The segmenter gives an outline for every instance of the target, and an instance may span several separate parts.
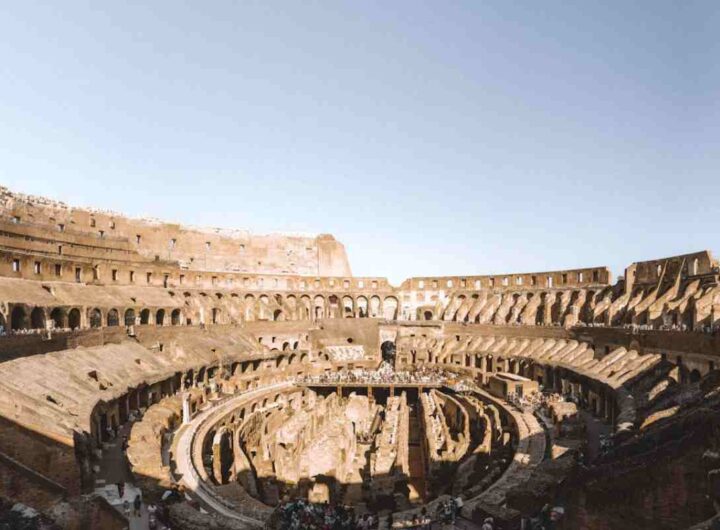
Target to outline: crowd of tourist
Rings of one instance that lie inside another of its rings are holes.
[[[395,371],[391,364],[383,362],[378,369],[373,370],[361,368],[357,368],[350,370],[343,370],[315,375],[306,375],[296,378],[297,383],[312,384],[334,384],[351,383],[374,384],[443,384],[447,379],[457,377],[451,373],[437,367],[424,365],[413,371]]]
[[[617,328],[629,330],[634,334],[644,331],[664,331],[687,332],[710,334],[720,334],[720,322],[709,325],[691,327],[686,324],[637,324],[633,323],[615,324],[611,325],[603,322],[591,322],[577,321],[574,326],[579,327],[602,328]],[[535,325],[539,327],[562,327],[562,324],[558,322],[540,323]],[[526,325],[520,322],[511,322],[506,325],[513,327],[520,327]],[[462,323],[466,325],[469,323]]]
[[[614,325],[609,325],[605,323],[590,323],[578,322],[577,327],[618,328],[629,330],[634,334],[644,331],[663,331],[690,332],[710,334],[720,334],[720,322],[709,325],[691,327],[686,324],[639,324],[629,323]]]
[[[432,526],[432,518],[427,514],[427,510],[424,506],[420,512],[411,517],[403,520],[393,521],[390,528],[422,530],[430,530]]]
[[[300,499],[286,502],[279,507],[279,530],[369,530],[377,527],[377,520],[372,514],[365,514],[356,518],[353,508],[341,505],[325,504],[317,504]]]
[[[459,497],[452,497],[442,501],[437,507],[437,514],[438,518],[442,523],[454,525],[463,505],[463,500]]]
[[[452,390],[456,392],[469,392],[476,391],[478,387],[471,379],[467,378],[461,378],[453,380],[448,380],[445,385]]]
[[[439,450],[444,445],[445,437],[443,425],[444,423],[438,415],[438,406],[432,393],[426,393],[421,395],[421,399],[424,408],[426,421],[429,425],[432,436],[429,440],[433,440],[433,450]]]
[[[326,351],[334,362],[343,362],[360,361],[365,359],[365,350],[363,345],[353,345],[351,346],[335,346],[327,347]]]
[[[537,516],[530,518],[526,527],[530,530],[555,530],[559,528],[558,524],[562,519],[565,512],[564,508],[559,506],[551,507],[547,503]]]
[[[71,328],[56,328],[48,329],[44,328],[12,329],[8,329],[1,325],[0,326],[0,336],[12,336],[35,335],[49,335],[53,332],[70,332],[74,330]]]
[[[565,401],[565,398],[561,395],[557,393],[547,393],[536,392],[526,395],[518,395],[514,393],[508,393],[506,400],[509,403],[526,412],[533,413],[540,409],[547,410],[551,404]]]

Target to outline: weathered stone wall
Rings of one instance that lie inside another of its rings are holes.
[[[9,419],[0,417],[0,453],[5,457],[11,459],[19,465],[14,465],[6,461],[2,467],[3,478],[9,478],[0,482],[0,487],[9,489],[0,491],[0,495],[16,498],[26,495],[34,495],[32,491],[23,492],[22,488],[18,489],[17,482],[13,482],[12,477],[23,480],[19,483],[33,482],[41,501],[65,495],[53,483],[63,488],[68,495],[77,495],[82,489],[81,473],[75,458],[74,447],[55,440],[38,432],[21,427]],[[36,477],[41,474],[46,480]],[[23,466],[31,472],[23,471]]]
[[[48,482],[38,478],[35,474],[28,472],[21,467],[10,463],[0,455],[0,497],[10,498],[15,502],[19,502],[40,510],[47,509],[64,498],[64,492],[52,486]]]
[[[347,276],[351,274],[344,247],[330,235],[325,234],[315,237],[282,234],[256,235],[246,230],[209,229],[189,227],[155,220],[129,218],[119,214],[72,207],[43,198],[11,193],[7,188],[0,187],[0,244],[13,248],[34,250],[53,254],[57,253],[57,245],[64,245],[65,253],[78,258],[90,258],[179,263],[183,269],[208,271],[259,272],[273,274],[292,274],[334,276]],[[100,253],[106,248],[114,249],[110,255]]]

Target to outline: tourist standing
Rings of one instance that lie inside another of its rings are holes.
[[[142,514],[141,513],[142,502],[140,494],[137,494],[133,502],[134,514],[137,518],[138,517]]]

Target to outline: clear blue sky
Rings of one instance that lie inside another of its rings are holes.
[[[245,228],[255,231],[331,232],[346,245],[355,275],[387,275],[394,283],[408,276],[510,272],[607,265],[617,274],[632,261],[704,249],[720,251],[720,2],[533,1],[271,2],[4,2],[0,9],[0,182],[18,191],[46,195],[69,202],[192,224]]]

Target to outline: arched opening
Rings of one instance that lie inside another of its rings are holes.
[[[150,317],[150,313],[149,309],[146,308],[141,311],[140,316],[140,323],[141,325],[145,325],[149,324]]]
[[[580,313],[580,320],[586,323],[590,323],[593,319],[593,315],[592,313],[595,295],[595,292],[591,290],[587,292],[585,302],[582,306]]]
[[[63,329],[67,327],[67,316],[66,311],[62,308],[56,308],[51,311],[50,318],[53,323],[53,327],[56,329]]]
[[[112,309],[108,311],[107,316],[107,326],[109,327],[114,326],[118,326],[119,324],[119,314],[117,310],[116,309]]]
[[[20,306],[15,306],[11,314],[11,330],[23,330],[28,329],[29,325],[27,314],[24,307]]]
[[[504,323],[510,324],[514,323],[514,319],[518,316],[520,316],[515,313],[514,308],[518,306],[518,301],[521,295],[518,293],[512,293],[512,300],[511,305],[507,314],[504,318],[505,322]]]
[[[96,308],[90,310],[89,317],[89,323],[91,328],[97,328],[101,327],[102,323],[102,318],[100,309]]]
[[[357,298],[357,313],[359,318],[366,318],[368,315],[368,302],[367,297],[361,296]]]
[[[273,312],[273,320],[276,321],[280,321],[284,320],[282,310],[278,309]]]
[[[300,300],[300,305],[301,303],[300,309],[301,313],[300,318],[304,320],[309,320],[311,317],[311,301],[309,296],[302,296]]]
[[[261,320],[270,320],[271,311],[270,306],[270,301],[268,296],[263,294],[258,299],[258,312],[257,317]]]
[[[127,326],[131,326],[135,324],[136,319],[135,310],[131,308],[126,310],[124,317],[124,325]]]
[[[217,324],[219,323],[220,309],[218,308],[212,308],[212,312],[211,314],[212,320],[212,324]]]
[[[543,325],[545,322],[545,317],[546,307],[545,303],[546,299],[546,294],[542,292],[540,304],[538,305],[535,317],[535,324],[539,326]]]
[[[433,319],[433,312],[428,310],[423,313],[424,320],[429,321]]]
[[[334,318],[338,316],[339,310],[339,298],[335,295],[330,295],[328,298],[328,318]]]
[[[385,319],[390,320],[394,320],[397,318],[398,302],[397,298],[393,297],[386,297],[383,303],[383,315]]]
[[[165,311],[164,309],[160,309],[156,312],[155,321],[156,325],[158,326],[162,326],[164,325],[165,317]]]
[[[700,371],[698,369],[694,369],[690,372],[689,377],[689,379],[690,383],[696,383],[700,381],[701,377]]]
[[[34,329],[45,329],[45,313],[43,309],[39,307],[37,307],[32,310],[30,318],[31,322],[31,327]]]
[[[546,324],[561,323],[561,319],[562,315],[561,316],[562,306],[562,296],[557,295],[554,300],[551,306],[550,313],[550,321],[544,323]]]
[[[370,304],[369,311],[370,317],[375,318],[381,317],[381,299],[377,296],[373,296],[370,300]]]
[[[342,300],[343,310],[343,317],[348,318],[352,318],[354,315],[353,305],[354,306],[352,298],[348,296],[344,296]]]
[[[314,298],[314,319],[320,319],[324,318],[324,309],[325,301],[322,296],[319,295]]]
[[[181,321],[181,313],[180,309],[174,309],[171,313],[171,325],[176,326],[176,325],[180,325]]]
[[[255,303],[255,299],[253,295],[247,294],[244,299],[245,311],[245,321],[251,321],[255,319],[254,309]]]
[[[80,310],[76,307],[72,309],[68,315],[68,327],[71,329],[80,329]],[[98,315],[98,325],[102,322],[99,314]],[[98,309],[98,313],[101,311]]]
[[[221,434],[219,448],[220,465],[219,466],[220,477],[215,477],[220,479],[220,484],[228,484],[232,478],[233,472],[234,455],[231,432],[226,430]]]
[[[390,341],[386,341],[381,344],[381,353],[383,362],[387,362],[393,366],[395,365],[396,351],[396,346],[394,342]]]
[[[295,314],[295,310],[297,309],[297,301],[296,297],[292,295],[288,295],[286,298],[285,304],[286,306],[289,310],[291,315]]]
[[[190,388],[194,386],[194,371],[195,370],[191,369],[186,373],[184,380],[184,387],[185,389]]]

